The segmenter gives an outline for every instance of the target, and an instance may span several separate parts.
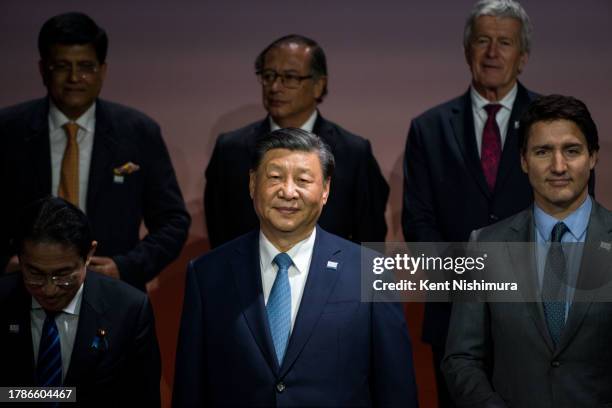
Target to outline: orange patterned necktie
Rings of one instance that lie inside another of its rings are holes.
[[[70,122],[63,126],[67,136],[67,142],[62,161],[59,190],[58,196],[68,201],[76,206],[79,206],[79,150],[77,140],[77,135],[79,127],[76,123]]]

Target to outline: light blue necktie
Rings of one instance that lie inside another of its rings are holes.
[[[543,305],[549,331],[555,345],[558,343],[565,321],[566,298],[565,293],[566,289],[564,285],[567,281],[567,274],[565,257],[561,243],[562,236],[570,229],[563,223],[559,222],[554,227],[551,233],[551,242],[546,261],[542,291],[543,297]]]
[[[279,366],[281,365],[285,354],[291,328],[291,291],[288,276],[288,269],[293,263],[290,256],[285,253],[280,253],[272,260],[278,267],[278,271],[267,302],[266,308],[273,341]]]
[[[47,312],[42,331],[38,355],[37,372],[38,386],[50,387],[57,387],[62,385],[62,369],[61,348],[59,334],[55,319],[56,313]]]

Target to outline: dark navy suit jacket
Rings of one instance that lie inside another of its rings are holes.
[[[259,259],[259,231],[254,231],[220,247],[191,262],[187,274],[185,299],[178,346],[173,401],[175,407],[198,406],[383,406],[416,407],[417,401],[410,342],[401,307],[396,303],[361,302],[360,247],[318,228],[309,273],[296,320],[282,365],[277,363],[264,304]],[[328,261],[336,262],[338,267],[329,266]]]
[[[160,273],[163,268],[178,256],[186,239],[190,222],[171,162],[158,125],[144,114],[123,106],[98,99],[96,106],[96,121],[87,196],[86,211],[91,224],[94,237],[98,242],[96,255],[113,257],[120,271],[121,279],[142,290],[147,282]],[[7,259],[11,254],[9,243],[17,216],[22,207],[31,201],[51,194],[51,160],[48,125],[49,99],[43,98],[0,110],[0,189],[4,197],[0,202],[0,270],[4,270]],[[113,169],[131,161],[141,167],[138,171],[125,176],[121,183],[115,181]],[[143,219],[149,233],[143,240],[139,239],[140,227]]]
[[[160,407],[160,388],[161,364],[152,308],[146,295],[121,281],[88,271],[84,284],[78,324],[69,367],[65,373],[64,386],[76,388],[77,406],[137,406]],[[36,386],[35,367],[30,320],[31,296],[26,290],[20,272],[0,277],[0,359],[2,366],[0,373],[0,386]],[[92,345],[101,328],[105,330],[104,343],[100,342],[97,348]],[[72,402],[65,406],[76,406]]]

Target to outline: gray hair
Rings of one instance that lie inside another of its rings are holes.
[[[521,45],[521,53],[530,54],[531,44],[532,26],[529,17],[523,7],[517,1],[511,0],[481,0],[476,3],[471,11],[469,16],[466,21],[464,29],[464,49],[469,49],[473,28],[477,19],[482,16],[487,16],[513,18],[517,20],[521,23],[520,39]]]
[[[296,128],[284,128],[270,132],[257,140],[251,164],[251,170],[256,171],[260,164],[265,154],[269,151],[275,149],[286,149],[292,151],[313,152],[317,152],[320,160],[324,181],[327,181],[333,175],[335,164],[335,160],[330,148],[320,137],[310,132]]]

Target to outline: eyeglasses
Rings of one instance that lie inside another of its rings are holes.
[[[70,75],[74,71],[78,77],[84,78],[92,75],[96,73],[100,70],[100,65],[96,63],[92,62],[85,61],[73,64],[65,62],[60,62],[48,65],[47,67],[49,71],[53,74],[57,76],[61,76]]]
[[[76,280],[76,273],[79,271],[75,271],[67,275],[55,276],[41,274],[31,275],[24,275],[24,283],[32,287],[39,288],[44,287],[50,280],[53,285],[62,288],[66,288],[74,284]]]
[[[280,78],[282,85],[287,88],[293,89],[298,88],[303,80],[313,78],[313,75],[300,76],[293,74],[280,74],[275,71],[271,70],[266,70],[262,71],[259,71],[256,73],[258,77],[261,84],[265,86],[269,86],[273,85],[277,78]]]

